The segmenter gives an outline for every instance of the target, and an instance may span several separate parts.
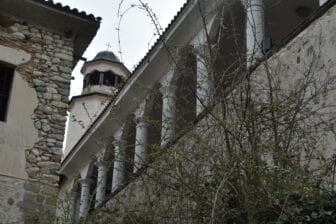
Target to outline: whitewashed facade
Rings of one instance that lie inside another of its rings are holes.
[[[72,206],[73,213],[77,218],[85,217],[90,207],[96,207],[102,205],[108,194],[118,196],[131,180],[130,176],[135,175],[147,166],[149,145],[154,145],[162,150],[167,150],[186,127],[192,128],[207,112],[207,108],[217,103],[213,100],[218,77],[213,77],[209,67],[209,57],[214,57],[211,46],[215,44],[219,35],[224,35],[220,40],[220,51],[224,53],[225,57],[220,59],[219,68],[229,70],[234,63],[244,63],[246,70],[253,70],[265,56],[272,47],[281,45],[293,29],[315,13],[325,4],[335,13],[335,7],[329,2],[315,0],[303,1],[296,0],[290,1],[265,1],[261,0],[241,1],[237,0],[217,1],[202,1],[190,0],[185,5],[158,41],[139,64],[118,94],[112,97],[110,102],[81,137],[75,145],[68,149],[68,155],[64,158],[60,172],[66,177],[61,187],[62,192],[69,191],[76,195],[73,199]],[[225,26],[224,33],[219,34],[221,26]],[[283,19],[283,9],[289,14]],[[152,120],[156,121],[154,126],[150,124]],[[172,51],[175,55],[172,60],[171,55]],[[166,46],[175,48],[168,50]],[[331,46],[336,47],[334,42]]]

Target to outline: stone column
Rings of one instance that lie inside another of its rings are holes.
[[[135,147],[134,164],[134,168],[133,170],[135,174],[139,169],[141,169],[145,163],[146,159],[147,138],[148,132],[147,126],[147,121],[143,114],[140,114],[143,116],[136,116],[136,134]]]
[[[263,52],[262,43],[264,39],[265,35],[264,7],[263,0],[247,0],[246,7],[247,16],[246,29],[246,37],[247,59],[247,69],[254,65],[257,61],[263,57]]]
[[[69,198],[69,212],[67,216],[67,220],[65,222],[66,224],[70,224],[74,222],[76,218],[76,205],[78,192],[74,191],[70,193]]]
[[[196,100],[196,115],[199,115],[205,108],[207,106],[210,104],[212,95],[213,87],[213,81],[209,72],[207,68],[207,64],[209,59],[207,46],[203,45],[199,46],[196,50],[197,52],[197,88],[196,95],[197,93]]]
[[[162,94],[162,101],[163,99],[162,108],[162,122],[161,141],[161,146],[164,146],[174,137],[176,129],[175,125],[176,111],[176,91],[177,87],[170,82],[171,83],[163,83],[161,89],[160,87],[160,91]]]
[[[97,166],[98,170],[97,184],[96,191],[96,196],[95,201],[96,199],[95,207],[98,207],[104,201],[106,193],[106,188],[107,174],[109,166],[109,162],[103,161],[98,161],[94,164]]]
[[[80,179],[79,182],[81,186],[81,195],[80,202],[79,217],[82,218],[86,216],[88,211],[90,207],[90,191],[91,185],[93,182],[93,180],[87,178],[85,179]]]
[[[118,189],[124,184],[125,178],[125,157],[124,153],[125,148],[124,147],[125,143],[126,142],[120,139],[116,139],[113,143],[114,147],[114,163],[113,172],[112,189],[112,193],[116,191]]]

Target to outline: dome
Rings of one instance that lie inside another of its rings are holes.
[[[94,61],[101,60],[105,60],[110,61],[116,63],[121,63],[119,59],[113,52],[109,51],[102,51],[97,54],[93,60]]]

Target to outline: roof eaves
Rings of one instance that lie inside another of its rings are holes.
[[[81,18],[84,19],[89,20],[93,22],[97,22],[100,23],[102,18],[100,17],[96,17],[92,14],[88,14],[84,11],[81,11],[81,12],[76,8],[70,8],[70,6],[66,5],[64,6],[60,3],[54,3],[54,1],[52,0],[31,0],[38,3],[39,3],[57,10],[61,11],[65,13],[68,13]]]
[[[279,48],[283,47],[286,43],[290,42],[299,32],[298,31],[304,29],[317,19],[323,15],[329,9],[336,4],[336,0],[329,0],[327,3],[314,12],[314,13],[311,17],[298,26],[298,28],[300,28],[295,35],[289,35],[291,36],[287,41],[283,42]],[[187,7],[187,5],[193,0],[187,0],[187,1],[176,15],[168,26],[163,33],[148,52],[147,53],[140,61],[134,70],[131,75],[133,75],[141,65],[151,53],[154,49],[161,41],[163,37],[168,31],[175,22],[180,15]],[[96,123],[98,123],[99,119],[107,112],[109,107],[115,103],[115,100],[112,100],[103,110],[90,126],[82,136],[77,142],[73,148],[77,147],[79,144],[83,139],[85,135],[91,131]],[[62,163],[61,167],[64,167],[63,166],[74,152],[72,149],[69,154],[65,157]],[[118,95],[121,91],[127,84],[126,82],[125,85],[120,89],[119,90],[116,95]],[[271,56],[270,54],[269,57]]]
[[[171,29],[178,19],[183,13],[187,8],[188,6],[194,0],[187,0],[177,13],[157,40],[150,49],[140,61],[131,74],[131,77],[138,70],[143,63],[147,61],[147,59],[153,52],[157,46],[161,43],[163,39]],[[62,163],[61,167],[64,167],[63,166],[74,152],[74,150],[73,149],[77,147],[84,138],[85,135],[91,131],[99,120],[108,110],[115,102],[116,97],[115,98],[115,99],[109,102],[103,110],[92,123],[90,126],[82,136],[76,143],[72,149],[63,160]],[[127,85],[128,81],[117,91],[116,96],[124,89]],[[129,82],[132,79],[128,79]],[[37,0],[35,1],[39,1],[41,0]]]
[[[83,71],[83,67],[90,64],[93,63],[98,62],[102,62],[102,61],[113,64],[119,65],[125,69],[125,71],[127,71],[131,76],[132,74],[126,66],[121,62],[113,62],[109,60],[103,59],[97,59],[99,60],[95,60],[87,61],[85,62],[84,65],[81,70],[82,71]]]
[[[168,25],[166,29],[164,30],[160,36],[148,51],[145,55],[138,63],[133,70],[131,75],[132,75],[140,68],[143,63],[147,61],[147,59],[158,45],[164,40],[164,38],[175,23],[182,13],[183,12],[184,12],[187,7],[193,0],[187,0],[174,17]]]
[[[85,97],[97,95],[105,97],[109,97],[109,95],[104,93],[97,92],[94,92],[90,93],[80,95],[74,96],[73,96],[68,103],[69,105],[75,100],[81,98],[85,98]]]

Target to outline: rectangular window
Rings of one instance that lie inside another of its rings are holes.
[[[1,64],[0,65],[0,121],[6,121],[8,106],[10,93],[12,85],[13,77],[14,73],[14,69],[11,67]]]

